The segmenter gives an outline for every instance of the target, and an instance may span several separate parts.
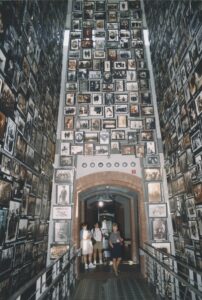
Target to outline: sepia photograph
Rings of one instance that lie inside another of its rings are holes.
[[[161,217],[166,218],[167,216],[167,208],[166,204],[149,204],[149,217],[152,218],[163,218]]]
[[[58,183],[72,183],[73,179],[73,170],[56,169],[55,169],[55,182]]]

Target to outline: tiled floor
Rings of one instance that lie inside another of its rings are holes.
[[[120,273],[118,277],[115,276],[112,270],[112,266],[97,266],[96,269],[84,271],[83,268],[81,270],[80,279],[76,290],[71,300],[155,300],[158,298],[153,295],[145,281],[141,276],[137,266],[131,266],[122,264],[120,269]]]

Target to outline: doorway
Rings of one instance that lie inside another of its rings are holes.
[[[109,186],[112,190],[116,191],[116,195],[123,195],[127,197],[130,204],[130,213],[131,247],[131,258],[136,264],[140,263],[141,270],[142,274],[145,274],[145,270],[144,257],[139,255],[139,247],[142,247],[147,240],[148,235],[147,230],[148,230],[147,221],[144,202],[144,194],[143,190],[142,181],[139,177],[120,172],[112,172],[101,172],[88,175],[82,177],[76,180],[76,188],[74,196],[74,201],[75,205],[74,210],[74,220],[73,224],[72,233],[74,244],[75,242],[78,248],[80,243],[79,238],[80,224],[86,217],[85,213],[88,213],[87,200],[94,194],[102,190]],[[135,226],[135,222],[134,211],[136,211],[137,216],[136,218],[137,222],[137,226]],[[119,215],[119,220],[121,220],[121,208],[118,213]],[[96,221],[93,219],[89,221],[92,222]],[[91,209],[96,211],[95,207]],[[91,215],[96,215],[96,212]],[[119,203],[118,200],[114,202]]]

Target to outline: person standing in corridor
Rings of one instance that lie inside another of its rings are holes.
[[[113,268],[116,276],[118,276],[118,268],[120,264],[122,257],[122,245],[123,239],[121,236],[119,231],[118,230],[118,226],[115,222],[112,227],[112,231],[109,238],[109,244],[111,248],[111,254],[113,261]]]

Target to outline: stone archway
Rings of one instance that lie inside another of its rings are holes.
[[[138,227],[139,233],[139,246],[143,247],[144,242],[148,241],[147,228],[147,220],[145,211],[144,198],[144,193],[142,181],[139,177],[120,172],[107,171],[109,172],[101,172],[88,175],[80,178],[76,180],[74,196],[74,210],[73,219],[72,238],[74,243],[79,247],[79,240],[80,218],[80,207],[79,194],[93,187],[107,185],[113,186],[121,188],[127,188],[132,191],[136,192],[138,195],[138,221],[139,229]],[[141,256],[140,257],[141,272],[144,274],[145,273],[144,262]],[[135,235],[133,235],[132,240],[132,247],[135,246],[136,241],[135,239]]]

